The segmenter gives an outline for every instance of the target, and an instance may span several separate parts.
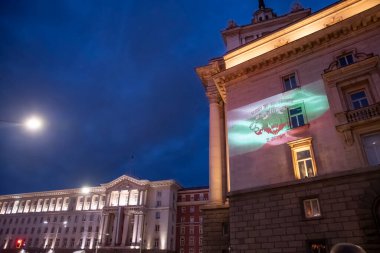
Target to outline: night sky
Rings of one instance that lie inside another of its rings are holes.
[[[209,59],[222,55],[225,51],[220,32],[226,27],[228,19],[234,19],[239,25],[248,24],[252,14],[257,8],[257,0],[54,0],[31,0],[27,1],[1,0],[0,5],[0,120],[22,122],[28,115],[36,114],[45,118],[47,125],[42,132],[32,134],[17,126],[8,124],[0,124],[0,194],[18,193],[80,187],[84,185],[94,186],[108,182],[124,174],[148,180],[175,179],[184,187],[208,185],[208,104],[200,81],[195,72],[195,67],[207,64]],[[293,0],[266,0],[267,6],[274,8],[279,15],[289,12]],[[331,0],[305,1],[301,4],[315,11],[336,1]]]

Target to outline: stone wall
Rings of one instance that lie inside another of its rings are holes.
[[[202,207],[203,223],[203,252],[208,253],[215,253],[228,252],[229,242],[229,210],[228,206],[213,206],[215,207],[207,206]]]
[[[379,202],[380,192],[380,167],[373,167],[365,170],[359,170],[327,176],[311,178],[291,183],[231,193],[230,198],[230,232],[232,252],[242,252],[269,253],[282,252],[303,253],[307,252],[307,245],[310,240],[325,240],[329,249],[338,242],[350,242],[361,246],[369,253],[380,253],[380,230],[375,217],[379,215],[378,210],[374,205]],[[320,218],[306,219],[303,210],[303,199],[317,197],[319,201],[322,215]]]

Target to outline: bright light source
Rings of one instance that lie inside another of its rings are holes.
[[[46,221],[43,221],[44,224],[48,224],[48,221],[44,220]]]
[[[35,131],[40,130],[43,126],[43,122],[41,118],[34,116],[32,116],[25,121],[24,126],[29,130]]]
[[[84,186],[83,188],[82,186],[81,192],[84,194],[88,194],[90,192],[90,188],[86,186]]]

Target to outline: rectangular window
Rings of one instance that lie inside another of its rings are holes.
[[[348,54],[338,57],[338,63],[339,67],[344,67],[346,66],[354,63],[354,58],[352,53]]]
[[[155,225],[155,232],[159,232],[160,230],[160,225]]]
[[[156,207],[160,207],[161,205],[161,201],[157,201],[156,203]]]
[[[291,148],[295,176],[297,179],[301,179],[316,176],[317,172],[315,161],[312,148],[312,138],[308,138],[289,142],[288,144]]]
[[[194,206],[190,206],[190,213],[193,213],[195,211],[195,207]]]
[[[159,239],[155,238],[157,239],[154,239],[154,248],[159,248]]]
[[[186,212],[186,207],[181,207],[181,212],[184,213]]]
[[[180,229],[180,234],[183,235],[185,234],[185,228],[183,225]]]
[[[293,73],[289,75],[283,77],[283,83],[285,92],[286,91],[294,89],[298,87],[297,82],[296,76],[295,73]]]
[[[306,242],[307,248],[307,253],[328,253],[327,244],[326,245],[326,240],[322,239],[323,240],[316,240],[308,241]]]
[[[367,160],[369,165],[376,165],[380,164],[380,133],[377,133],[373,134],[362,136],[362,140],[364,148],[365,154],[366,152]]]
[[[306,178],[315,176],[313,166],[310,150],[304,150],[296,152],[297,165],[299,172],[301,178]]]
[[[180,246],[184,246],[185,244],[185,239],[186,238],[182,237],[180,239]]]
[[[303,103],[298,105],[293,106],[289,108],[288,107],[289,119],[291,128],[296,128],[305,125],[306,123],[305,111]]]
[[[194,233],[194,228],[195,227],[191,226],[189,228],[189,234],[193,235]]]
[[[195,237],[191,236],[189,238],[189,246],[194,246],[194,238]]]
[[[157,197],[161,197],[162,196],[162,192],[160,191],[157,192]]]
[[[156,212],[155,217],[157,218],[155,219],[160,219],[160,212]]]
[[[355,91],[349,94],[349,96],[353,110],[358,109],[365,107],[369,105],[369,102],[365,91],[363,90],[359,90],[361,91]]]
[[[305,216],[305,218],[312,218],[321,217],[321,214],[319,202],[318,198],[314,198],[312,199],[307,199],[303,200],[303,205]]]

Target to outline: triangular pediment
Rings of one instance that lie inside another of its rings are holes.
[[[107,191],[112,190],[124,190],[128,189],[141,188],[147,185],[149,185],[149,181],[147,180],[141,180],[125,175],[123,175],[118,178],[110,182],[105,184],[101,184],[102,187],[106,188]]]

